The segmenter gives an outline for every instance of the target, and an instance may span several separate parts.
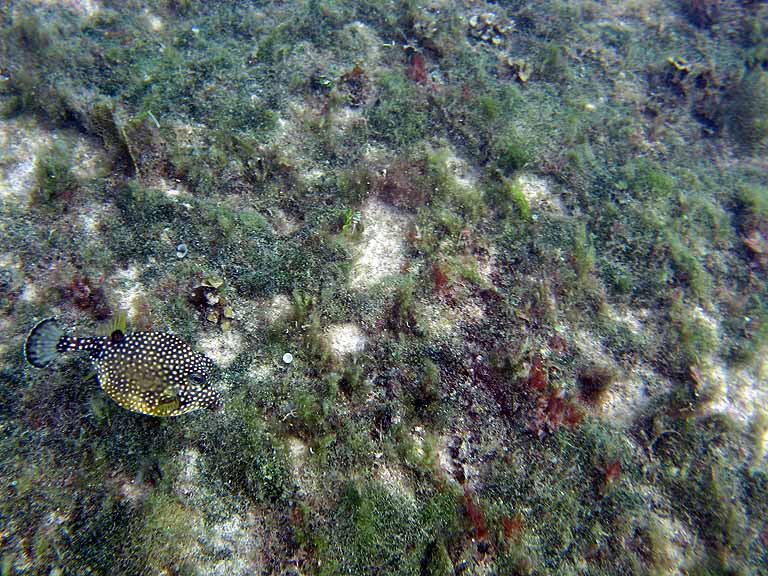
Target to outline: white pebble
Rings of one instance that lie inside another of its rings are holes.
[[[291,353],[287,352],[282,357],[283,362],[286,364],[291,364],[293,360],[293,356]]]

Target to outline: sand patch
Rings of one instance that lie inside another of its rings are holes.
[[[31,4],[37,4],[47,8],[56,9],[62,7],[73,12],[81,17],[92,17],[101,11],[101,4],[93,0],[38,0],[35,2],[31,2]]]
[[[228,330],[230,331],[211,335],[200,340],[199,345],[200,349],[221,368],[226,368],[233,362],[243,347],[242,337],[236,330]]]
[[[523,173],[518,176],[516,180],[529,204],[532,209],[536,210],[540,210],[562,214],[564,210],[561,202],[559,196],[552,191],[552,186],[549,180],[540,177],[533,174]]]
[[[397,499],[401,500],[409,505],[415,505],[415,492],[406,474],[400,467],[384,463],[376,468],[376,479],[387,492]]]
[[[366,338],[359,326],[350,323],[338,324],[329,326],[326,330],[326,337],[331,348],[338,357],[342,357],[350,355],[356,356],[363,352],[366,344]]]
[[[112,296],[117,311],[126,312],[129,326],[134,329],[138,326],[145,326],[151,323],[151,318],[142,318],[138,316],[142,309],[139,304],[146,301],[146,291],[144,285],[139,279],[142,271],[134,264],[125,269],[119,269],[109,277],[106,283]]]
[[[25,205],[29,203],[37,186],[35,171],[36,158],[54,144],[60,142],[64,144],[71,157],[72,174],[83,181],[96,176],[105,164],[104,154],[96,144],[96,141],[70,131],[53,132],[43,129],[35,121],[25,118],[13,119],[0,119],[0,204],[14,202]]]
[[[314,475],[311,470],[309,459],[310,455],[310,450],[308,445],[300,439],[296,437],[289,437],[287,441],[293,478],[301,489],[308,494],[316,493],[317,487]]]
[[[265,319],[268,324],[287,318],[291,312],[292,308],[292,304],[290,300],[286,295],[278,294],[271,298],[264,310]]]
[[[768,404],[768,380],[751,370],[730,368],[723,363],[717,362],[705,367],[700,367],[700,372],[703,383],[703,392],[708,399],[705,406],[705,410],[710,413],[719,413],[726,414],[743,426],[749,428],[753,420]]]
[[[187,524],[194,538],[179,545],[188,550],[190,557],[195,559],[194,564],[195,572],[199,574],[216,575],[242,575],[260,572],[262,567],[257,565],[256,551],[260,549],[263,539],[259,523],[253,512],[247,511],[239,513],[227,509],[224,515],[222,510],[217,509],[217,499],[204,484],[202,480],[202,459],[199,451],[190,447],[179,455],[181,470],[174,483],[174,489],[176,494],[188,513]],[[206,515],[206,512],[219,512],[215,514]]]
[[[5,202],[16,201],[20,203],[27,203],[36,184],[35,173],[35,159],[41,149],[53,142],[50,133],[41,129],[35,123],[14,119],[0,121],[0,149],[2,153],[0,157],[0,201]]]
[[[355,252],[354,263],[351,273],[350,282],[351,287],[357,289],[366,289],[375,285],[388,276],[399,274],[404,261],[405,241],[410,219],[406,214],[376,199],[371,199],[362,207],[363,232],[361,241]]]
[[[651,399],[667,391],[672,387],[672,383],[648,366],[641,365],[614,381],[605,393],[604,400],[600,406],[599,413],[602,418],[614,426],[626,428],[630,427],[641,413],[648,405]]]
[[[672,385],[670,381],[657,373],[652,367],[642,364],[635,367],[628,373],[623,373],[613,360],[613,356],[605,347],[600,339],[589,331],[580,330],[573,332],[573,341],[584,358],[595,365],[604,365],[617,373],[622,374],[607,389],[599,409],[599,415],[614,426],[621,427],[630,427],[637,417],[648,405],[651,399],[670,389]],[[631,315],[632,320],[636,319]]]

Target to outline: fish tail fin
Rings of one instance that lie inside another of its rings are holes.
[[[94,353],[98,352],[102,347],[105,339],[98,337],[79,338],[66,335],[55,317],[50,317],[39,322],[32,328],[27,337],[24,346],[24,356],[27,362],[36,368],[44,368],[54,360],[62,353],[74,351],[88,351]]]
[[[57,357],[63,350],[59,347],[64,337],[64,332],[60,327],[55,317],[51,317],[38,322],[30,331],[26,339],[24,346],[24,356],[27,362],[33,366],[39,368],[44,368]]]

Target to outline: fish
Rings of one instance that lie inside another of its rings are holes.
[[[62,354],[70,352],[88,352],[100,386],[116,403],[128,410],[152,416],[175,416],[199,409],[218,410],[223,404],[218,392],[209,385],[208,376],[214,367],[213,361],[195,350],[181,338],[168,332],[144,331],[125,333],[119,329],[113,330],[109,336],[76,337],[66,334],[54,316],[40,321],[31,329],[26,339],[23,351],[26,360],[32,367],[44,369]]]

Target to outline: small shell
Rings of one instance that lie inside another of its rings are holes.
[[[182,259],[187,255],[188,251],[188,249],[185,243],[181,243],[177,245],[176,250],[176,254],[177,258]]]
[[[209,276],[202,281],[202,285],[217,289],[221,287],[224,283],[223,278],[216,276]]]
[[[290,352],[286,352],[282,357],[282,361],[286,364],[291,364],[293,360],[293,356]]]

